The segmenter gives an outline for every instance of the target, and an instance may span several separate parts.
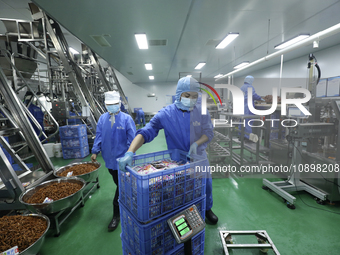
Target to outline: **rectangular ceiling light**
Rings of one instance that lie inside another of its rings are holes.
[[[201,62],[194,68],[197,69],[201,69],[206,63],[205,62]]]
[[[151,80],[154,80],[154,76],[149,76],[150,81]]]
[[[223,49],[229,44],[236,38],[239,36],[239,33],[229,33],[216,47],[216,49]]]
[[[286,41],[279,44],[275,46],[274,45],[274,49],[283,49],[296,43],[300,41],[309,37],[311,35],[307,34],[301,34],[297,36]]]
[[[234,69],[238,69],[243,67],[247,65],[249,65],[249,61],[245,61],[241,63],[235,66],[234,65]]]
[[[152,69],[152,64],[150,63],[145,63],[145,66],[146,70],[152,70],[153,68]]]
[[[215,78],[219,78],[223,76],[223,74],[219,74],[215,76],[213,77]]]
[[[148,44],[146,34],[135,34],[135,36],[139,49],[148,49]]]
[[[69,47],[69,50],[74,54],[79,54],[79,52],[71,47]]]

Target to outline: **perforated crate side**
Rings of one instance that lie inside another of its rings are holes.
[[[205,159],[199,158],[194,162],[170,169],[165,170],[144,175],[139,174],[129,167],[127,167],[128,172],[119,171],[119,178],[120,200],[137,219],[142,222],[146,222],[161,216],[182,206],[189,203],[193,200],[204,196],[206,191],[206,173],[196,172],[195,167],[203,163]],[[134,165],[140,165],[152,162],[156,160],[169,159],[178,161],[182,159],[185,163],[187,153],[179,150],[169,150],[165,151],[139,155],[134,157]]]
[[[204,255],[205,234],[205,230],[203,230],[203,231],[199,233],[194,237],[192,239],[192,249],[193,255]],[[131,247],[134,247],[127,243],[126,242],[124,237],[124,233],[123,231],[120,235],[121,238],[123,255],[144,255],[141,253],[135,253]],[[184,250],[184,246],[185,245],[181,244],[175,248],[165,253],[154,253],[156,254],[163,255],[161,254],[168,255],[185,255]]]
[[[151,254],[156,253],[157,255],[160,250],[162,255],[163,254],[177,247],[178,245],[173,236],[168,225],[167,220],[173,216],[191,206],[184,207],[146,224],[143,224],[136,219],[127,209],[123,204],[120,207],[121,229],[124,234],[123,236],[126,242],[130,245],[132,250],[136,253],[147,254]],[[206,202],[205,197],[194,201],[193,202],[197,207],[203,219],[205,219]]]
[[[60,138],[68,138],[81,137],[87,135],[86,125],[84,124],[80,124],[78,125],[68,125],[62,126],[59,128],[59,132]]]
[[[195,255],[203,255],[204,253],[205,235],[205,230],[204,230],[198,234],[194,237],[192,239],[192,254]],[[173,250],[171,253],[167,254],[168,255],[185,255],[184,250],[184,246],[182,243],[178,248]]]
[[[63,156],[64,159],[81,158],[83,158],[89,155],[89,147],[88,145],[81,148],[68,148],[66,149],[62,148]]]
[[[88,146],[88,138],[86,134],[85,136],[79,137],[65,138],[67,137],[61,138],[61,142],[62,148],[77,148],[81,147]]]

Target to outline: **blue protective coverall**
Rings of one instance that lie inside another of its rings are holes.
[[[143,122],[144,127],[145,125],[145,115],[143,110],[141,109],[137,111],[137,124],[141,124],[141,118]]]
[[[183,92],[194,91],[199,92],[199,86],[195,88],[187,84],[178,84],[177,86],[175,103],[162,108],[150,121],[144,128],[138,130],[137,133],[143,136],[146,143],[150,142],[157,136],[160,129],[164,129],[168,149],[179,149],[188,152],[190,148],[190,145],[196,141],[204,134],[208,137],[209,141],[197,147],[197,154],[206,158],[206,160],[202,166],[208,167],[209,165],[205,149],[213,137],[213,126],[211,122],[210,114],[202,115],[201,112],[201,105],[197,103],[192,111],[185,111],[185,106],[182,105],[180,101],[180,97]],[[210,210],[213,206],[212,189],[212,180],[210,175],[207,179],[206,192],[206,210]]]
[[[131,116],[120,111],[115,117],[115,122],[111,128],[110,114],[107,112],[100,116],[97,125],[96,136],[92,150],[92,154],[98,154],[100,151],[104,160],[106,168],[115,170],[118,169],[117,158],[124,156],[130,145],[135,136],[136,130],[134,122]]]
[[[244,94],[244,115],[255,115],[249,110],[248,103],[248,88],[252,88],[252,101],[254,107],[254,101],[260,101],[262,97],[257,94],[256,93],[254,88],[252,85],[254,78],[251,76],[247,76],[244,81],[244,85],[241,88],[241,89]],[[248,124],[249,119],[245,119],[245,132],[250,133],[248,134],[252,133],[252,129]],[[248,139],[249,139],[249,135],[245,133],[244,137]],[[240,123],[239,128],[240,131],[242,127]]]

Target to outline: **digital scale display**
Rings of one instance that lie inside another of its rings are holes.
[[[181,218],[175,222],[175,223],[177,230],[181,237],[182,237],[189,232],[190,232],[191,229],[189,225],[186,221],[183,215],[183,218]]]

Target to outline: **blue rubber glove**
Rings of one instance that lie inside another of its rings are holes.
[[[198,145],[195,141],[190,147],[189,151],[187,155],[187,157],[189,157],[193,154],[197,154],[197,149]]]
[[[119,162],[119,169],[124,172],[126,172],[126,168],[125,170],[126,165],[127,165],[131,166],[132,164],[133,156],[133,152],[126,152],[124,156],[125,157],[120,158],[118,162]]]

